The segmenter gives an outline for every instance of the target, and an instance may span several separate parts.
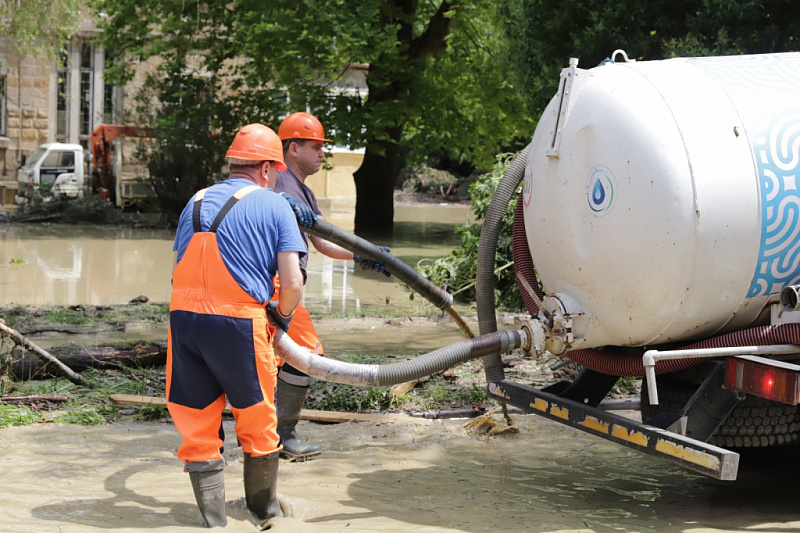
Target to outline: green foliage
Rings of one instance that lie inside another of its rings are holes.
[[[34,424],[40,421],[39,415],[26,406],[18,406],[14,405],[0,404],[0,427],[22,426]]]
[[[361,412],[368,410],[379,410],[386,401],[386,395],[387,389],[372,387],[366,388],[340,384],[327,384],[323,382],[315,382],[315,389],[324,389],[324,392],[319,392],[320,399],[315,403],[316,409],[336,411]]]
[[[477,179],[470,187],[470,204],[476,220],[474,223],[458,226],[455,231],[461,243],[448,255],[432,261],[423,259],[418,265],[418,270],[435,284],[450,292],[458,302],[475,302],[475,290],[476,270],[481,227],[493,195],[514,156],[503,154],[498,156],[494,167],[491,172]],[[495,300],[497,305],[512,310],[523,310],[522,300],[517,288],[513,266],[512,243],[512,231],[516,197],[509,204],[504,215],[498,239],[496,257]]]
[[[58,307],[53,309],[48,315],[48,320],[59,324],[80,325],[85,324],[89,321],[89,317],[85,314],[82,308],[75,309],[71,308]]]
[[[143,102],[159,132],[156,149],[147,157],[156,183],[179,183],[178,191],[160,190],[158,196],[173,194],[172,210],[186,194],[183,184],[190,181],[189,190],[216,179],[222,155],[236,130],[246,123],[260,122],[277,129],[281,116],[307,108],[319,117],[331,139],[354,148],[366,147],[367,153],[387,157],[370,179],[392,186],[380,189],[389,196],[370,200],[391,207],[391,194],[400,167],[386,154],[402,143],[417,159],[434,152],[489,165],[494,154],[519,137],[528,138],[533,128],[501,52],[506,46],[495,3],[491,0],[436,0],[429,2],[407,2],[400,0],[270,0],[240,0],[230,3],[207,0],[98,0],[97,9],[104,14],[102,39],[109,61],[116,65],[106,72],[109,80],[119,85],[133,77],[137,63],[157,58],[157,75],[151,79]],[[368,96],[349,79],[348,66],[367,65]]]
[[[158,405],[151,406],[147,406],[140,408],[134,416],[135,418],[148,421],[153,421],[165,419],[171,417],[168,411],[165,407]]]
[[[18,329],[25,329],[34,323],[54,325],[71,325],[104,324],[118,326],[132,321],[139,322],[149,322],[156,326],[167,322],[169,314],[169,305],[165,303],[138,303],[114,306],[44,306],[31,309],[25,306],[18,306],[0,307],[0,314],[9,326]],[[124,342],[117,345],[120,349],[130,348]]]
[[[11,50],[20,55],[46,55],[55,62],[65,45],[78,30],[83,0],[0,0],[0,35],[9,39]]]
[[[422,389],[414,389],[410,395],[416,397],[423,409],[430,410],[451,408],[457,406],[483,404],[489,400],[485,390],[481,385],[473,383],[467,387],[461,387],[454,385],[450,385],[440,378],[437,377],[423,384]]]
[[[155,132],[155,139],[140,140],[134,156],[148,167],[149,181],[155,191],[160,210],[167,216],[169,222],[175,222],[178,215],[195,192],[221,179],[221,171],[224,161],[222,154],[230,140],[213,133],[210,117],[220,114],[228,116],[231,110],[211,95],[220,90],[216,79],[198,76],[181,62],[177,71],[160,70],[147,75],[145,83],[135,98],[134,123],[149,127]]]
[[[501,0],[511,46],[508,61],[514,65],[532,113],[537,117],[557,91],[560,71],[567,66],[569,58],[578,57],[583,68],[592,68],[618,49],[624,49],[631,58],[652,60],[680,56],[697,56],[796,51],[800,37],[800,7],[792,0],[679,0],[668,2],[581,0]]]
[[[13,386],[15,395],[51,395],[68,396],[67,401],[37,406],[36,410],[27,407],[0,404],[0,427],[15,425],[26,425],[43,422],[89,425],[107,424],[117,419],[120,413],[119,409],[110,403],[108,399],[112,394],[127,394],[164,396],[166,387],[163,368],[129,368],[120,365],[116,370],[90,369],[83,372],[82,376],[96,388],[89,390],[80,388],[67,380],[59,379],[36,381],[15,382]],[[158,405],[151,407],[131,408],[135,417],[147,420],[155,420],[168,416],[167,411]]]

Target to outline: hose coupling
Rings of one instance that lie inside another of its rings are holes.
[[[548,336],[546,327],[539,319],[527,320],[518,317],[514,317],[514,323],[515,329],[522,331],[524,335],[520,348],[525,356],[540,359],[544,351]]]

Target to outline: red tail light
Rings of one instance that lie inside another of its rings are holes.
[[[738,356],[727,358],[726,363],[725,382],[724,386],[729,389],[771,400],[793,405],[800,403],[800,366],[783,362],[755,356]]]

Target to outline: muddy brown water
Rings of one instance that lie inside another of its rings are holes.
[[[535,416],[512,416],[519,432],[490,437],[465,427],[466,420],[427,420],[391,415],[382,423],[300,424],[301,433],[326,449],[319,459],[306,463],[281,463],[278,489],[286,517],[272,520],[275,532],[471,532],[475,531],[588,532],[691,532],[800,531],[797,482],[800,472],[797,450],[743,455],[738,482],[719,482]],[[180,438],[170,423],[143,423],[130,420],[103,427],[41,425],[0,429],[0,532],[203,531],[188,479],[174,455]],[[119,304],[143,293],[155,302],[168,300],[172,233],[162,232],[0,225],[0,300],[5,304]],[[464,338],[452,322],[411,319],[364,319],[320,320],[319,330],[327,349],[387,353],[431,350]],[[410,301],[405,291],[381,277],[352,270],[345,262],[328,262],[317,253],[311,259],[306,304],[321,313],[391,306],[414,310],[420,300]],[[453,246],[452,227],[469,216],[462,208],[399,208],[399,230],[392,251],[408,262],[444,254]],[[236,445],[232,420],[226,420],[226,478],[229,524],[223,531],[254,531],[244,515],[241,454]],[[133,328],[124,335],[164,337],[165,331]],[[330,213],[327,220],[346,228],[346,214]],[[44,345],[59,343],[63,338],[42,338]],[[68,338],[76,342],[96,342],[98,338]]]
[[[0,303],[72,305],[76,304],[105,305],[124,303],[140,295],[147,296],[152,302],[167,302],[171,291],[172,247],[175,232],[166,230],[140,230],[58,225],[0,223]],[[362,271],[351,261],[333,260],[312,250],[308,266],[308,278],[303,303],[312,311],[322,313],[394,309],[414,311],[426,304],[420,299],[411,300],[407,290],[393,278]],[[397,206],[395,236],[391,243],[392,253],[409,265],[415,266],[419,260],[437,258],[447,254],[458,242],[453,233],[454,225],[469,222],[471,214],[468,207],[455,205]],[[352,211],[325,212],[326,220],[346,230],[352,230]]]
[[[326,448],[321,458],[305,463],[281,463],[277,488],[287,517],[274,519],[272,532],[484,532],[497,531],[563,532],[758,531],[783,532],[800,530],[796,499],[797,461],[787,457],[771,461],[761,470],[742,469],[742,483],[719,482],[698,476],[540,418],[515,415],[519,433],[488,437],[473,433],[462,420],[422,421],[389,416],[384,424],[354,423],[323,425],[301,422],[300,432]],[[199,531],[203,529],[188,480],[174,454],[180,438],[169,423],[128,423],[102,427],[38,425],[0,430],[0,530],[7,532],[81,532]],[[241,455],[235,445],[231,423],[226,421],[226,494],[229,522],[224,531],[254,531],[244,516]]]

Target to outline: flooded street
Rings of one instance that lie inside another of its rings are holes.
[[[174,231],[121,229],[87,226],[68,226],[33,224],[0,224],[0,300],[3,304],[58,305],[107,305],[125,303],[142,294],[154,302],[169,302],[173,249]],[[409,294],[396,280],[355,268],[353,261],[333,260],[312,250],[308,265],[308,279],[303,302],[314,313],[344,313],[369,309],[375,310],[396,309],[413,311],[423,305],[422,299],[410,300]],[[421,258],[437,258],[447,254],[458,242],[453,233],[454,225],[469,222],[470,210],[463,206],[397,206],[395,238],[391,245],[393,254],[413,267]],[[352,212],[326,212],[325,220],[347,230],[352,230]]]
[[[278,491],[287,517],[272,520],[273,532],[415,532],[430,533],[499,532],[800,532],[797,480],[800,476],[798,449],[742,455],[738,482],[716,481],[539,417],[511,415],[519,432],[489,437],[466,427],[467,420],[428,420],[388,414],[382,422],[300,423],[300,434],[325,447],[322,457],[306,463],[280,463]],[[110,426],[44,425],[0,428],[0,532],[82,533],[86,532],[205,531],[187,477],[175,455],[180,439],[171,422],[145,423],[126,418]],[[155,302],[168,302],[173,232],[0,224],[0,301],[4,304],[114,305],[144,294]],[[400,353],[425,352],[464,339],[451,320],[321,318],[317,328],[328,352]],[[314,313],[327,314],[391,308],[413,312],[423,306],[393,280],[353,269],[352,261],[332,261],[316,253],[310,258],[305,303]],[[409,264],[446,254],[456,243],[452,226],[468,221],[469,211],[462,207],[398,206],[392,252]],[[232,419],[226,419],[226,479],[229,525],[221,531],[254,532],[244,516],[241,451],[237,448]],[[97,337],[36,337],[45,347],[70,341],[89,345]],[[347,230],[353,214],[332,212],[325,219]],[[166,338],[166,330],[123,331],[129,337]],[[466,321],[477,331],[474,315]],[[507,316],[498,325],[511,328]]]
[[[301,424],[302,433],[326,447],[320,459],[304,463],[281,462],[278,490],[287,517],[273,520],[273,532],[467,532],[494,531],[567,532],[642,532],[799,531],[795,486],[800,467],[794,460],[772,461],[763,472],[755,472],[743,466],[741,483],[720,482],[698,476],[537,417],[514,416],[521,433],[488,438],[471,433],[460,420],[427,421],[388,415],[385,423]],[[80,532],[203,531],[188,479],[173,453],[180,440],[171,425],[138,423],[96,427],[42,425],[3,429],[0,444],[0,520],[3,532]],[[230,423],[226,421],[226,483],[229,523],[223,531],[242,532],[255,530],[243,517],[242,463]]]

